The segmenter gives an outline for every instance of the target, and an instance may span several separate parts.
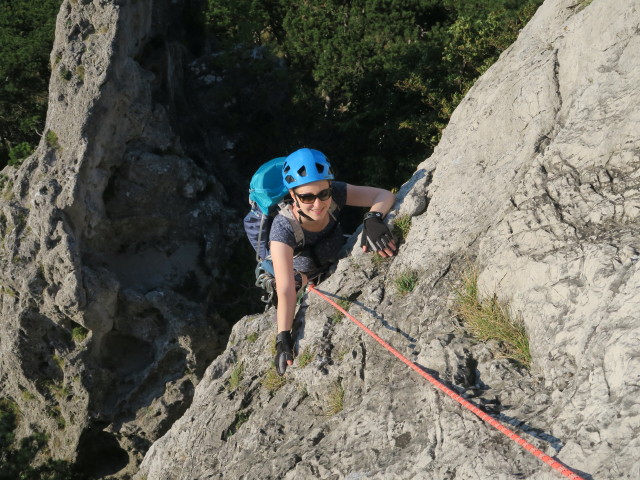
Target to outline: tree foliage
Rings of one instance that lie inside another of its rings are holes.
[[[0,398],[0,480],[80,480],[80,475],[75,472],[69,462],[50,459],[44,460],[42,456],[47,457],[51,455],[47,450],[47,435],[37,431],[21,440],[16,441],[14,432],[18,425],[20,414],[16,404],[7,398]]]
[[[341,178],[358,183],[370,183],[389,188],[399,185],[412,173],[415,167],[435,146],[453,110],[473,83],[515,39],[519,31],[540,4],[542,0],[351,0],[327,0],[323,1],[293,0],[264,1],[256,0],[209,0],[207,19],[210,30],[226,51],[261,47],[286,64],[287,103],[275,120],[283,133],[274,133],[273,125],[268,126],[271,146],[278,145],[279,155],[304,145],[320,148],[333,160]],[[254,152],[258,157],[265,149]]]
[[[36,2],[29,0],[3,0],[0,4],[0,166],[5,165],[11,157],[12,163],[17,163],[25,156],[29,154],[38,141],[43,128],[46,112],[50,71],[49,57],[53,41],[56,15],[62,0],[40,0]],[[11,149],[18,148],[10,157]]]

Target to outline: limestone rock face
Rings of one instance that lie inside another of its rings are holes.
[[[181,105],[178,95],[168,95],[166,91],[182,91],[180,80],[188,54],[171,22],[183,25],[190,1],[64,1],[58,17],[55,42],[51,58],[52,71],[48,116],[42,143],[18,171],[8,166],[3,173],[0,225],[2,235],[1,264],[0,396],[14,399],[21,412],[22,436],[37,428],[51,435],[50,453],[56,458],[77,461],[89,474],[103,475],[125,470],[189,406],[197,380],[223,344],[217,330],[222,326],[207,308],[207,296],[214,277],[215,258],[226,257],[228,238],[239,236],[229,225],[231,212],[223,208],[227,193],[208,167],[187,156],[174,127],[175,110]],[[159,52],[155,45],[168,46]]]
[[[549,455],[555,456],[585,478],[640,478],[640,357],[638,353],[640,334],[640,83],[640,1],[597,0],[590,2],[547,0],[515,42],[479,80],[455,112],[438,148],[401,190],[395,214],[412,215],[412,227],[399,255],[391,261],[375,261],[354,248],[320,289],[351,302],[348,310],[402,353],[491,414]],[[137,479],[247,478],[512,479],[554,479],[560,475],[429,385],[346,319],[338,320],[332,308],[311,294],[293,329],[300,354],[281,385],[269,371],[272,360],[273,312],[245,318],[235,325],[227,350],[211,364],[197,388],[192,406],[147,453]],[[510,303],[513,315],[521,316],[529,336],[533,361],[529,371],[495,354],[492,345],[471,340],[451,310],[453,290],[470,261],[478,267],[480,291]],[[399,293],[394,280],[411,269],[419,274],[416,287],[408,294]]]

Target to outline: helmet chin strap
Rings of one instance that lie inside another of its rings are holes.
[[[295,202],[295,204],[297,208],[297,212],[299,216],[299,221],[301,225],[303,222],[303,217],[309,220],[313,221],[313,219],[309,216],[305,214],[302,210],[297,198],[297,194],[296,196],[294,192]]]

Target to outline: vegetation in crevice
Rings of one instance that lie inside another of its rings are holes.
[[[496,295],[482,298],[478,290],[478,278],[479,272],[477,268],[471,267],[464,273],[460,284],[455,290],[455,311],[470,334],[482,342],[495,341],[499,349],[497,353],[501,356],[512,359],[529,368],[532,360],[527,333],[522,320],[513,316],[508,303],[499,300]]]
[[[414,290],[417,284],[419,279],[419,275],[417,271],[413,270],[406,270],[395,277],[394,281],[397,291],[402,295],[406,295]]]
[[[330,416],[334,415],[340,412],[344,409],[344,403],[345,391],[340,381],[337,381],[333,383],[328,391],[325,401],[324,411],[325,415]]]

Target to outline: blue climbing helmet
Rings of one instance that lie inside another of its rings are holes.
[[[292,189],[319,180],[334,180],[334,175],[331,166],[323,153],[317,150],[306,148],[302,148],[292,153],[286,158],[283,166],[282,175],[284,184],[287,189]]]

